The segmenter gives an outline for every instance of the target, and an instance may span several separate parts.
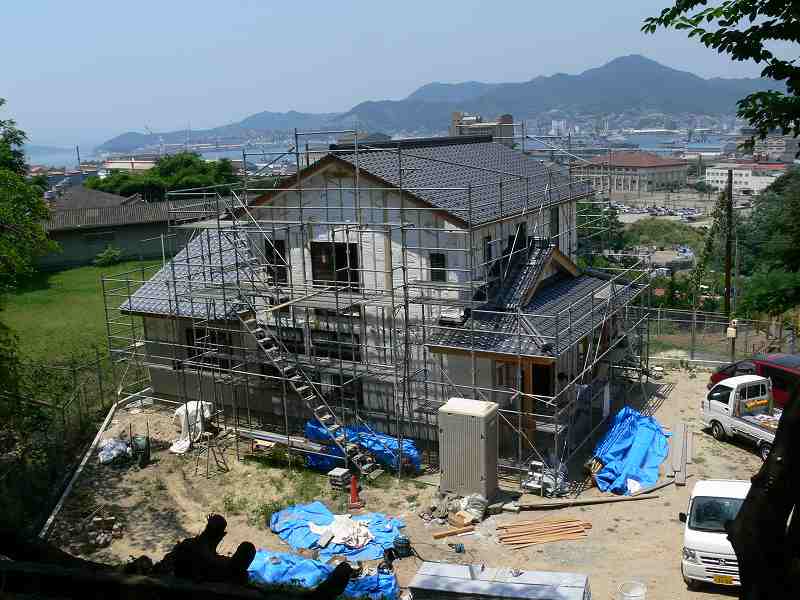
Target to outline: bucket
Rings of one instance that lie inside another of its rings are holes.
[[[406,536],[398,535],[394,540],[393,545],[394,549],[397,554],[398,558],[403,558],[410,557],[412,554],[410,540]]]
[[[636,581],[630,581],[621,584],[618,590],[617,600],[645,600],[647,588],[643,583]]]

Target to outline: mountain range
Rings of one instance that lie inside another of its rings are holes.
[[[361,102],[345,113],[260,112],[235,123],[211,129],[191,132],[191,141],[240,140],[261,135],[298,129],[323,128],[352,128],[357,121],[359,130],[390,132],[415,131],[433,132],[447,129],[452,111],[476,112],[491,118],[504,113],[512,113],[516,120],[528,118],[554,109],[578,113],[602,115],[636,110],[674,114],[730,115],[735,111],[736,101],[752,92],[779,88],[775,82],[752,78],[703,78],[691,73],[670,68],[640,55],[618,57],[602,66],[574,75],[560,73],[550,76],[540,76],[524,82],[506,83],[485,83],[473,81],[460,83],[428,83],[401,100],[372,100]],[[123,152],[158,143],[183,143],[187,132],[181,130],[158,134],[124,133],[98,146],[98,151]]]

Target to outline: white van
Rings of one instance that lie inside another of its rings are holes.
[[[750,482],[741,480],[701,480],[696,482],[692,491],[687,513],[679,513],[679,520],[685,523],[681,568],[683,578],[689,588],[693,588],[700,582],[705,582],[731,586],[740,586],[738,562],[732,546],[728,540],[725,523],[735,518],[750,488]]]

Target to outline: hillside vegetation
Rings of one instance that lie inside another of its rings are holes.
[[[155,167],[147,171],[131,173],[118,171],[102,179],[96,177],[88,179],[84,185],[89,188],[128,197],[138,193],[147,201],[164,200],[168,191],[181,190],[210,186],[232,184],[238,181],[232,163],[227,159],[216,161],[206,161],[194,153],[180,153],[163,157],[157,161]]]
[[[670,249],[677,245],[685,245],[690,247],[695,253],[699,252],[704,240],[705,230],[694,227],[681,222],[668,220],[661,218],[648,218],[637,221],[625,229],[624,234],[625,245],[629,247],[634,246],[655,246]]]

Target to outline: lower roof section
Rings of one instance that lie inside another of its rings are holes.
[[[574,277],[564,274],[559,274],[544,281],[530,301],[516,312],[502,312],[488,305],[473,310],[462,326],[444,326],[429,338],[427,345],[433,352],[474,353],[497,357],[533,357],[553,359],[598,327],[609,315],[635,298],[646,286],[613,281],[596,276],[585,274]]]

